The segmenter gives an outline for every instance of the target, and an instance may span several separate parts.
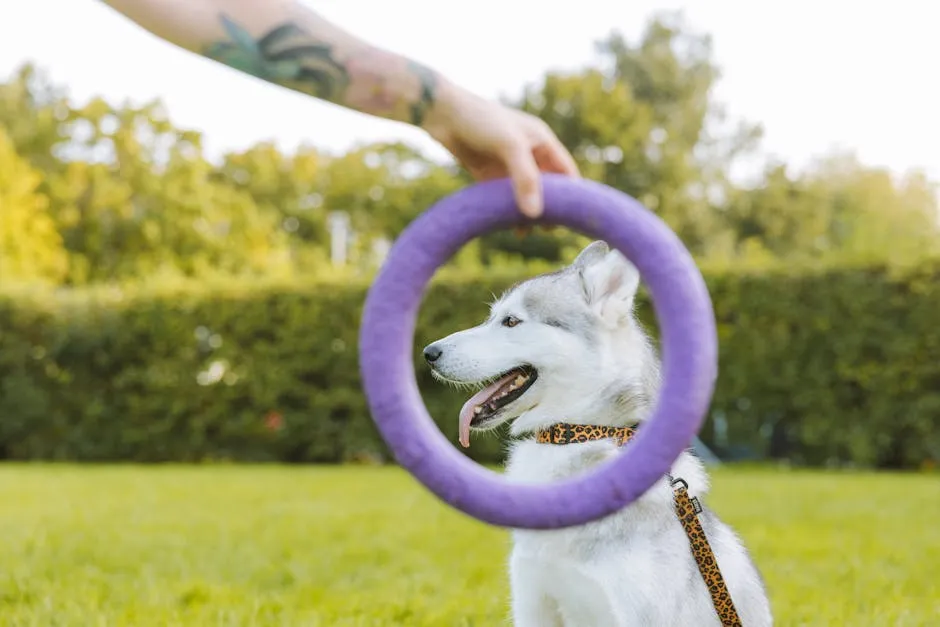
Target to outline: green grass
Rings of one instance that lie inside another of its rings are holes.
[[[0,465],[0,626],[237,626],[507,625],[507,589],[504,571],[509,536],[441,505],[403,471],[394,468],[224,467],[101,467]],[[936,475],[832,474],[725,468],[715,473],[712,506],[743,535],[770,587],[778,625],[906,627],[940,625],[940,480]]]

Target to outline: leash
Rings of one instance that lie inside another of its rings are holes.
[[[743,627],[719,567],[717,560],[712,550],[698,516],[702,511],[702,507],[697,497],[690,497],[685,479],[667,476],[673,491],[676,514],[684,529],[700,573],[709,591],[713,606],[724,627]],[[629,427],[594,426],[560,423],[537,433],[537,443],[562,445],[607,439],[616,439],[621,447],[635,436],[636,429]]]

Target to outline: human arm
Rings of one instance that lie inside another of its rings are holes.
[[[298,2],[289,0],[106,0],[104,2],[150,32],[178,46],[261,79],[360,112],[421,127],[453,153],[477,180],[509,175],[513,179],[517,200],[524,214],[535,216],[541,212],[542,202],[538,171],[578,174],[572,158],[540,119],[479,97],[445,79],[438,72],[402,56],[371,45],[336,26]]]

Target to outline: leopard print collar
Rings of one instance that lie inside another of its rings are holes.
[[[636,427],[621,427],[557,423],[548,428],[537,433],[536,442],[543,444],[549,444],[562,445],[607,439],[617,439],[621,445],[633,438],[636,432]]]

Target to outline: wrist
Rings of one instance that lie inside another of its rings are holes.
[[[428,110],[423,120],[418,126],[424,130],[433,138],[442,143],[445,138],[451,134],[468,102],[474,98],[473,94],[438,75],[433,105]]]

